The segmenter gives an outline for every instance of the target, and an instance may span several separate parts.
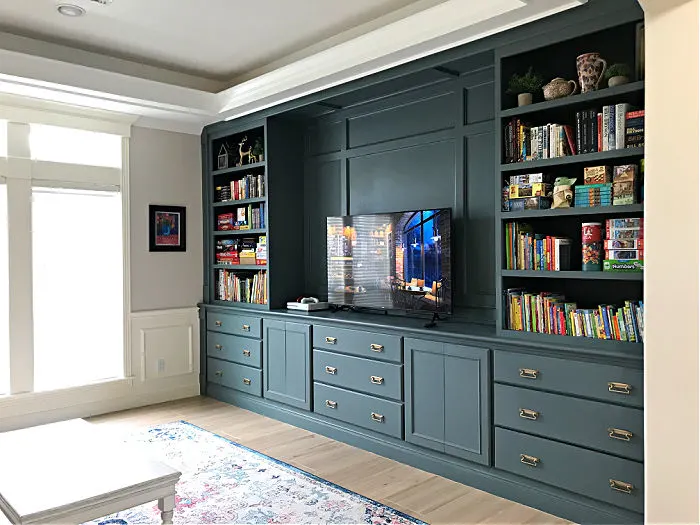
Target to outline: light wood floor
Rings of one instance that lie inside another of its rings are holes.
[[[197,397],[188,399],[90,418],[90,422],[101,425],[108,425],[110,432],[127,434],[137,428],[179,420],[187,421],[306,471],[432,524],[482,523],[487,524],[543,523],[565,525],[567,521],[542,512],[365,451],[305,430],[205,397]]]

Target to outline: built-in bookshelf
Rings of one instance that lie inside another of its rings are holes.
[[[496,157],[497,189],[496,235],[497,291],[501,299],[497,303],[497,328],[500,335],[534,341],[561,340],[567,344],[581,345],[602,353],[641,355],[643,324],[643,271],[617,271],[591,270],[591,258],[584,260],[583,223],[600,223],[604,239],[608,219],[643,219],[643,141],[623,145],[606,142],[599,113],[624,122],[644,108],[644,81],[633,73],[628,83],[609,88],[603,79],[598,89],[546,101],[540,92],[532,104],[517,107],[516,97],[507,92],[508,80],[513,73],[521,74],[531,66],[546,82],[556,77],[577,80],[576,57],[595,50],[610,63],[626,63],[635,72],[638,28],[636,21],[548,46],[528,49],[521,45],[500,56],[500,87],[497,96],[497,124],[500,128]],[[578,179],[572,189],[584,184],[584,169],[609,166],[610,180],[603,181],[597,197],[578,206],[551,209],[552,183],[559,177]],[[630,202],[612,201],[615,167],[634,166],[634,195]],[[536,199],[510,204],[508,188],[513,176],[523,176],[515,183],[526,185],[533,174],[541,174],[542,185]],[[567,250],[555,253],[567,261],[562,270],[555,270],[542,246],[550,238],[563,240]],[[607,251],[611,254],[643,256],[643,239],[626,253]],[[513,241],[513,223],[526,225],[519,244]],[[619,222],[612,222],[614,236]],[[600,257],[608,245],[602,242]],[[612,128],[606,125],[606,133],[612,133]],[[601,138],[596,136],[601,125]]]
[[[269,119],[222,123],[206,129],[203,138],[207,160],[204,171],[205,247],[205,299],[212,304],[242,308],[263,309],[278,307],[302,293],[299,283],[290,278],[289,273],[298,271],[297,266],[301,264],[301,247],[290,245],[289,236],[285,236],[284,227],[291,226],[302,227],[296,216],[292,216],[294,202],[300,199],[300,188],[294,185],[295,178],[301,176],[301,156],[300,133],[284,120],[274,118]],[[273,268],[272,258],[277,258],[278,264]],[[292,259],[285,262],[285,254]]]

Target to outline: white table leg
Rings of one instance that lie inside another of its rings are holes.
[[[161,516],[163,525],[168,525],[174,523],[172,522],[175,504],[175,495],[170,495],[165,497],[158,500],[158,507],[161,512]]]

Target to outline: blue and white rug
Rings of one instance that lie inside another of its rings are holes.
[[[391,525],[425,524],[419,520],[325,480],[183,421],[156,426],[137,433],[128,439],[128,443],[143,449],[149,455],[181,471],[182,476],[178,484],[174,517],[174,524],[215,523],[240,524],[358,524]],[[160,524],[160,515],[157,504],[153,502],[97,520],[91,523],[108,525]]]

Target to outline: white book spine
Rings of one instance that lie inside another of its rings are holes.
[[[615,115],[616,127],[615,143],[616,149],[625,149],[625,131],[626,115],[630,108],[630,104],[626,103],[621,103],[616,105]]]
[[[609,106],[603,106],[602,117],[602,123],[603,127],[602,134],[602,141],[603,151],[609,151],[609,144],[608,140],[609,136]]]

